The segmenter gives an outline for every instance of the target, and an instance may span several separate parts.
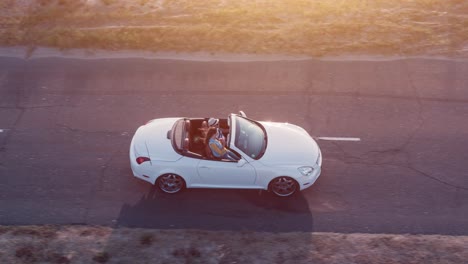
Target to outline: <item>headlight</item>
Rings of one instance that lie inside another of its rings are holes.
[[[299,167],[298,169],[301,174],[305,176],[307,176],[311,175],[314,169],[313,167],[307,166],[302,166],[304,167]]]

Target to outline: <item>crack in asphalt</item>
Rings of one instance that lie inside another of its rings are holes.
[[[418,111],[416,119],[417,121],[417,125],[409,135],[405,141],[398,147],[388,149],[384,150],[373,150],[366,152],[362,154],[359,157],[353,156],[350,157],[360,159],[371,154],[393,154],[393,161],[397,153],[404,153],[406,156],[408,161],[407,164],[410,164],[410,155],[406,149],[413,140],[416,135],[424,125],[425,121],[423,117],[423,105],[420,94],[411,77],[407,63],[405,61],[405,65],[407,68],[407,76],[411,87],[416,95],[417,100],[416,100],[418,108],[417,106]],[[337,144],[334,145],[339,149],[347,155],[350,156],[349,154],[346,154],[344,150]]]
[[[446,181],[442,180],[427,173],[417,169],[411,166],[406,166],[398,164],[388,163],[383,163],[375,164],[363,162],[349,162],[343,161],[344,163],[349,164],[359,164],[371,166],[392,166],[400,168],[404,168],[412,171],[431,180],[444,185],[457,189],[461,190],[468,191],[468,187],[463,186],[450,183]]]
[[[0,109],[16,109],[20,110],[20,112],[14,122],[12,126],[12,127],[7,129],[8,131],[3,141],[0,145],[0,152],[2,152],[6,150],[6,144],[7,146],[9,140],[13,133],[17,130],[17,126],[23,117],[27,109],[48,108],[57,107],[59,106],[35,106],[31,107],[17,106],[19,105],[12,107],[0,107]],[[19,90],[23,90],[22,89],[18,89],[18,98],[22,92]],[[17,99],[17,104],[19,103]]]
[[[0,109],[15,109],[20,111],[12,126],[7,133],[3,141],[0,146],[0,152],[4,152],[9,141],[11,137],[16,131],[18,125],[25,114],[26,110],[32,109],[49,108],[58,107],[62,107],[65,105],[45,105],[25,106],[21,105],[22,99],[27,97],[25,93],[25,86],[24,82],[25,78],[16,78],[16,76],[11,77],[9,76],[7,84],[4,84],[8,87],[10,86],[14,89],[15,99],[15,106],[0,106]],[[13,80],[12,82],[13,84],[9,83]],[[26,67],[25,65],[22,67]],[[20,76],[23,77],[25,76]]]
[[[104,164],[104,165],[101,166],[101,169],[99,178],[98,187],[96,190],[97,191],[102,191],[104,186],[104,180],[105,174],[109,166],[113,160],[116,155],[120,153],[123,153],[120,148],[122,147],[123,143],[123,142],[117,145],[117,150],[116,150],[113,152],[111,154]]]
[[[14,122],[13,125],[7,133],[1,145],[0,146],[0,152],[4,152],[6,150],[6,146],[11,136],[16,130],[17,126],[21,120],[26,110],[26,109],[20,106],[21,98],[24,94],[24,90],[22,80],[20,84],[21,85],[14,85],[16,98],[15,99],[15,108],[20,110],[20,112]]]
[[[417,119],[418,124],[416,127],[407,139],[400,148],[405,149],[413,139],[414,137],[419,131],[422,127],[425,121],[425,120],[422,113],[423,105],[421,100],[421,96],[417,87],[413,81],[412,77],[411,76],[410,69],[407,61],[404,62],[406,69],[409,84],[413,90],[417,98],[416,102],[417,102],[418,106],[418,110]]]
[[[55,123],[56,126],[69,131],[73,133],[92,134],[119,134],[123,136],[125,136],[129,135],[128,132],[124,131],[111,131],[107,130],[101,131],[90,131],[77,128],[73,128],[67,125],[60,123]]]
[[[360,155],[357,159],[361,160],[370,156],[374,158],[374,160],[380,159],[379,158],[379,156],[385,156],[386,155],[391,157],[391,161],[394,162],[396,158],[397,154],[401,153],[402,154],[407,158],[405,158],[406,164],[409,164],[409,157],[410,155],[408,151],[407,151],[403,148],[389,148],[391,149],[383,150],[375,150],[366,152]],[[384,164],[387,162],[374,162],[374,164]],[[378,154],[376,155],[370,155],[372,154]]]
[[[100,169],[98,182],[96,187],[90,189],[89,197],[91,197],[91,202],[95,200],[97,193],[103,190],[105,181],[105,176],[106,172],[110,166],[111,163],[117,154],[124,153],[121,149],[125,142],[120,142],[122,143],[117,144],[117,149],[110,154]],[[127,136],[128,134],[127,132],[117,131],[119,132],[103,131],[89,131],[77,128],[73,128],[65,124],[60,123],[56,123],[56,126],[71,132],[73,133],[86,134],[118,134]],[[92,208],[91,204],[85,208],[85,212],[83,218],[84,223],[88,223],[89,212]]]
[[[103,165],[101,165],[101,169],[99,173],[99,177],[97,187],[95,188],[91,188],[89,197],[91,197],[91,202],[95,200],[96,197],[98,192],[102,191],[104,186],[104,180],[106,172],[114,158],[117,154],[122,153],[121,148],[124,143],[123,141],[122,143],[121,143],[117,145],[117,149],[109,155],[109,156]],[[84,223],[88,223],[89,212],[91,209],[91,205],[85,208],[85,212],[83,218],[84,219]]]
[[[454,188],[463,190],[468,191],[468,187],[456,185],[442,180],[429,174],[415,168],[411,166],[401,166],[403,167],[418,173],[424,176],[440,183]]]
[[[2,143],[0,146],[0,152],[4,152],[11,136],[17,129],[17,127],[23,117],[25,113],[28,109],[50,108],[59,107],[65,107],[65,105],[48,105],[22,106],[21,103],[23,97],[25,97],[25,91],[24,86],[22,81],[18,84],[11,85],[15,90],[15,105],[10,107],[6,107],[2,106],[1,109],[16,109],[21,111],[18,116],[9,130]],[[104,181],[104,176],[110,164],[114,158],[120,151],[120,149],[124,143],[123,141],[116,150],[112,153],[104,164],[101,169],[99,180],[97,188],[91,188],[92,202],[96,196],[97,192],[103,189]],[[74,133],[97,134],[113,134],[117,133],[121,134],[126,132],[118,131],[120,132],[100,131],[88,131],[80,129],[70,127],[64,124],[56,124],[58,127],[63,128]],[[84,222],[82,223],[87,223],[87,221],[91,207],[87,207],[84,216]],[[23,80],[23,77],[18,79]]]
[[[409,153],[405,151],[397,149],[391,149],[379,151],[371,151],[359,156],[355,156],[348,153],[340,146],[338,142],[329,141],[330,143],[337,147],[340,152],[342,153],[343,157],[337,157],[337,159],[346,164],[357,164],[371,166],[391,166],[408,169],[416,173],[441,184],[449,186],[458,189],[468,191],[468,187],[463,186],[450,183],[446,181],[440,179],[427,173],[417,169],[412,166],[409,161],[405,164],[399,164],[388,162],[370,162],[362,157],[366,154],[375,153],[383,154],[390,153],[394,156],[401,152],[406,153],[407,156]]]
[[[337,142],[331,141],[329,142],[337,148],[342,153],[341,157],[336,158],[346,164],[360,164],[370,166],[393,166],[407,169],[438,183],[462,190],[468,191],[468,187],[463,186],[450,183],[417,169],[411,165],[410,154],[406,149],[424,125],[425,121],[423,114],[423,101],[417,87],[414,82],[409,69],[408,62],[404,62],[407,69],[408,78],[410,86],[413,90],[416,96],[414,98],[416,99],[418,112],[416,118],[417,124],[406,140],[398,147],[381,150],[374,150],[366,152],[358,156],[347,153],[341,145]],[[396,164],[395,162],[397,155],[402,153],[406,156],[404,164]],[[378,162],[379,159],[384,159],[387,154],[391,158],[390,162]],[[372,159],[369,163],[369,155],[374,154],[377,155],[372,155]]]

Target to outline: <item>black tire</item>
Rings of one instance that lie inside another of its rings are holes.
[[[157,180],[156,182],[156,186],[163,192],[169,194],[173,194],[177,193],[181,191],[185,188],[185,180],[180,176],[176,174],[172,173],[168,173],[168,174],[161,175]]]
[[[282,197],[288,197],[292,196],[298,192],[300,191],[299,185],[296,180],[290,177],[286,176],[281,176],[274,179],[269,183],[268,190],[277,196]]]

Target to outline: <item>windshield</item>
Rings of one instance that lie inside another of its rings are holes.
[[[236,120],[235,146],[240,150],[250,157],[254,159],[259,159],[264,154],[266,147],[267,143],[265,130],[263,128],[260,124],[249,120],[242,117],[237,117]]]

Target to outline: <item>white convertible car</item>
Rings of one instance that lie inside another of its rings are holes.
[[[311,136],[301,127],[287,123],[265,122],[249,119],[242,111],[237,114],[230,114],[227,119],[219,119],[219,126],[226,137],[226,147],[238,156],[236,161],[213,158],[203,138],[203,132],[201,128],[207,124],[208,118],[167,118],[155,119],[138,128],[131,142],[130,149],[130,163],[134,176],[157,186],[165,193],[176,193],[185,188],[216,188],[259,189],[268,190],[279,196],[290,196],[313,185],[319,176],[321,171],[322,158],[320,148]]]

